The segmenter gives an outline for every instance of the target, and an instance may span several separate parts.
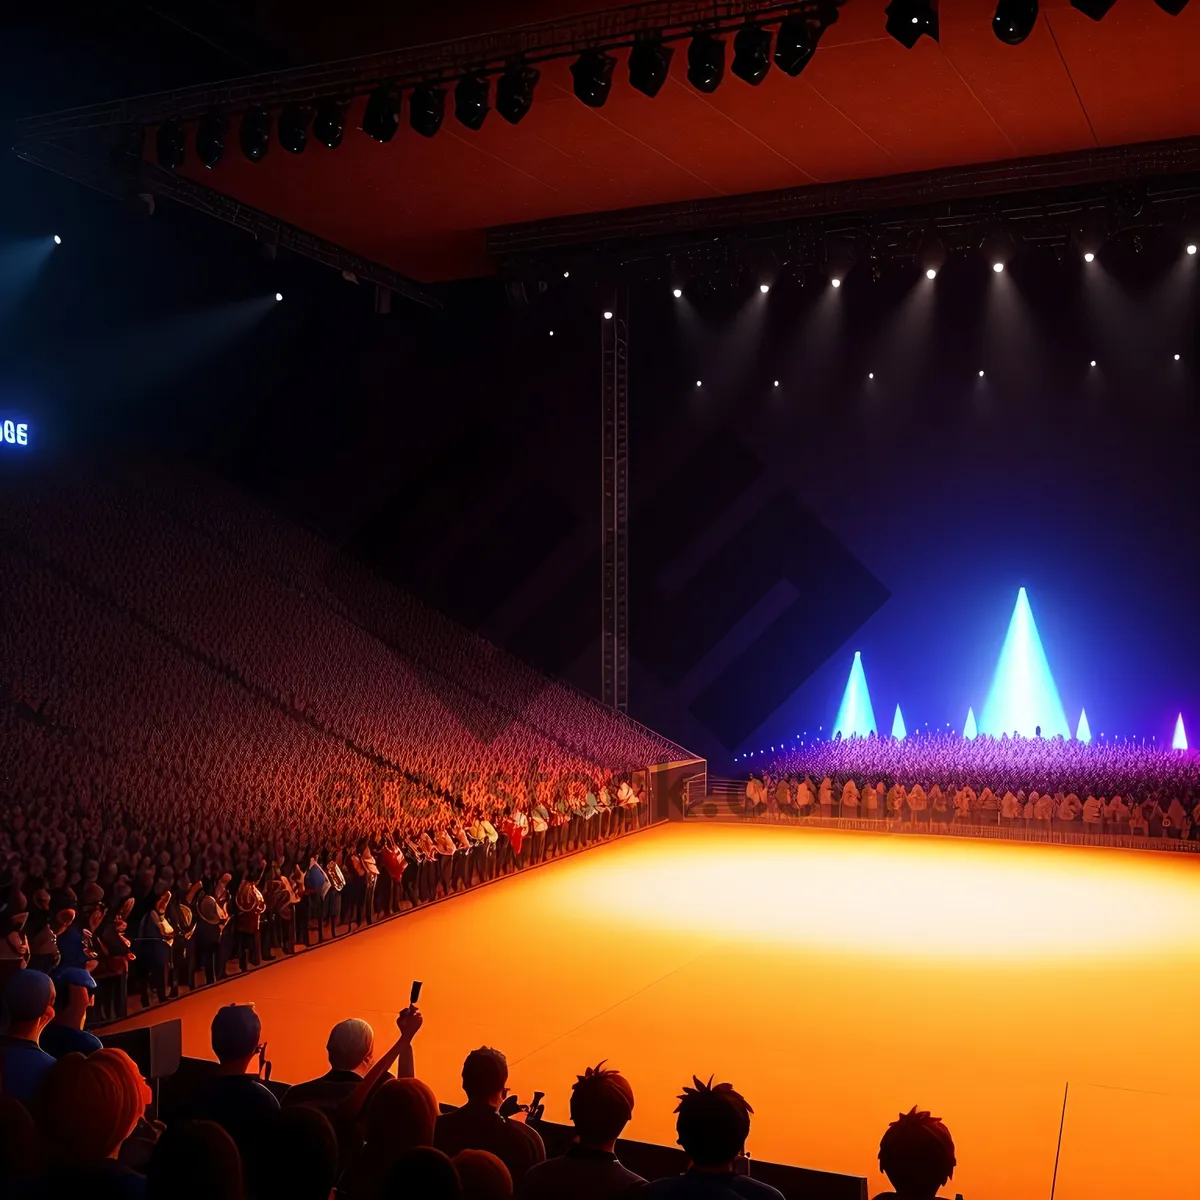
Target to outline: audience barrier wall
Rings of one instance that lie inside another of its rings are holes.
[[[1057,845],[1097,845],[1140,850],[1200,853],[1200,830],[1193,829],[1191,838],[1181,838],[1164,829],[1160,836],[1139,836],[1114,831],[1084,832],[1083,821],[1039,821],[1022,818],[1004,819],[997,813],[972,813],[969,820],[928,810],[917,813],[906,811],[891,817],[873,818],[841,816],[838,801],[816,815],[797,816],[770,808],[755,812],[746,808],[746,782],[707,777],[702,785],[697,779],[687,789],[679,819],[876,832],[963,837],[990,840],[1008,840]]]

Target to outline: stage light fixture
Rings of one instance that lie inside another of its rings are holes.
[[[331,150],[337,149],[342,143],[344,137],[346,118],[345,107],[335,99],[326,99],[318,104],[312,124],[313,134],[320,143]]]
[[[283,296],[281,292],[275,292],[275,298],[276,302],[280,302],[283,300]]]
[[[1173,357],[1174,361],[1176,361],[1176,362],[1180,361],[1180,354],[1176,353],[1175,353]]]
[[[1097,360],[1093,359],[1091,360],[1090,361],[1090,367],[1095,368],[1097,365]]]
[[[992,24],[993,31],[999,40],[1008,45],[1016,45],[1022,43],[1032,31],[1038,16],[1038,0],[999,0]]]
[[[62,239],[60,235],[55,234],[53,237],[53,241],[56,246],[60,246],[62,243]]]
[[[588,107],[601,108],[609,98],[616,59],[598,48],[583,52],[570,68],[573,79],[574,95]]]
[[[886,20],[885,27],[888,34],[908,49],[912,49],[922,35],[928,35],[935,41],[939,40],[939,26],[937,10],[931,0],[892,0],[886,10]]]
[[[927,279],[932,280],[936,278],[937,272],[934,268],[930,267],[925,272]]]
[[[1098,22],[1104,17],[1114,4],[1116,0],[1070,0],[1071,6],[1093,20]]]
[[[173,119],[160,125],[156,134],[156,155],[159,166],[173,170],[178,169],[184,163],[186,148],[186,134],[182,122]]]
[[[1197,246],[1193,243],[1189,243],[1186,247],[1186,254],[1194,256],[1197,252]]]
[[[749,20],[736,34],[734,40],[734,52],[731,70],[734,75],[753,86],[759,85],[769,73],[771,62],[771,32],[760,25]]]
[[[225,150],[228,131],[228,122],[222,114],[214,111],[203,116],[198,123],[195,141],[197,156],[206,168],[213,169],[220,162]]]
[[[816,48],[816,39],[803,14],[795,13],[785,17],[781,23],[776,38],[774,62],[782,71],[791,77],[796,77],[801,73],[812,57]]]
[[[723,79],[725,59],[725,42],[703,29],[694,35],[688,49],[688,81],[699,91],[706,94],[714,93]]]
[[[773,385],[776,389],[780,386],[780,382],[779,380],[775,380]]]
[[[993,263],[992,269],[996,273],[1001,273],[1005,270],[1003,262],[997,261]]]
[[[1172,744],[1172,749],[1178,751],[1188,751],[1188,744],[1181,712],[1179,713],[1175,727]]]
[[[675,48],[662,43],[661,35],[653,34],[636,40],[631,49],[628,64],[630,84],[634,89],[651,98],[656,96],[667,79]]]
[[[444,118],[446,93],[444,89],[432,84],[423,84],[416,87],[410,97],[410,126],[419,134],[427,138],[433,138],[441,127]]]
[[[868,380],[872,380],[875,378],[874,373],[875,372],[869,372],[868,375]]]
[[[683,294],[681,289],[677,287],[678,288],[673,289],[673,296],[677,299],[681,298]]]
[[[497,79],[495,107],[500,116],[511,125],[518,125],[532,107],[535,88],[540,78],[540,71],[523,63],[513,63]]]
[[[296,105],[288,105],[281,111],[277,125],[277,134],[281,147],[290,153],[299,154],[305,150],[307,144],[310,113],[306,108]]]
[[[454,110],[456,119],[467,128],[477,132],[482,126],[489,111],[490,80],[485,75],[477,74],[463,75],[455,86],[454,97]]]
[[[702,387],[702,381],[698,379],[694,385],[698,388]]]
[[[261,161],[268,151],[270,142],[270,115],[267,109],[260,107],[248,110],[242,118],[239,131],[239,142],[242,153],[249,160],[253,162]]]
[[[1170,16],[1179,16],[1187,4],[1189,0],[1155,0],[1156,5]]]
[[[769,293],[770,289],[770,284],[764,283],[759,285],[760,293],[765,294]]]
[[[382,84],[370,93],[365,106],[360,129],[369,137],[382,144],[390,143],[399,126],[400,100],[390,85]]]
[[[979,378],[983,378],[985,374],[984,370],[981,368],[978,372],[978,376]]]
[[[552,337],[556,334],[554,330],[549,330],[549,336]]]
[[[608,310],[604,310],[603,316],[605,320],[611,320],[613,317],[613,313]]]
[[[830,282],[832,287],[836,288],[840,288],[842,280],[838,277],[833,277]]]
[[[1084,253],[1083,258],[1086,263],[1091,263],[1095,260],[1095,255],[1093,251],[1088,251]]]

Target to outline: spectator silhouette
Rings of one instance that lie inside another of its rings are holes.
[[[26,1194],[26,1186],[33,1177],[39,1166],[39,1148],[36,1128],[27,1108],[15,1098],[0,1096],[0,1200],[14,1200]]]
[[[258,1057],[260,1070],[264,1061],[265,1045],[260,1044],[261,1022],[252,1004],[240,1005],[230,1004],[218,1010],[211,1024],[211,1046],[220,1063],[216,1075],[201,1087],[186,1107],[186,1115],[192,1119],[213,1121],[227,1131],[243,1154],[258,1123],[278,1113],[279,1104],[273,1093],[263,1085],[257,1074],[248,1074],[252,1062]]]
[[[561,1196],[570,1196],[575,1200],[611,1200],[645,1181],[621,1164],[615,1154],[616,1142],[631,1117],[634,1103],[633,1091],[627,1080],[616,1070],[606,1069],[603,1062],[579,1076],[572,1090],[569,1112],[578,1137],[564,1155],[533,1167],[525,1175],[518,1190],[520,1200],[553,1200]]]
[[[751,1106],[729,1083],[713,1084],[711,1078],[707,1084],[694,1077],[692,1087],[685,1087],[676,1111],[678,1143],[688,1155],[691,1165],[684,1175],[651,1182],[641,1193],[657,1200],[689,1200],[693,1198],[764,1200],[783,1200],[782,1194],[772,1187],[749,1178],[744,1150],[750,1127]]]
[[[225,1130],[212,1121],[184,1120],[171,1124],[158,1140],[147,1166],[147,1200],[243,1200],[242,1167],[236,1144]]]
[[[338,1143],[333,1127],[325,1115],[308,1106],[297,1106],[280,1112],[260,1125],[244,1157],[246,1191],[253,1200],[273,1200],[277,1197],[285,1197],[289,1200],[328,1200],[338,1177]]]
[[[462,1085],[468,1101],[459,1108],[438,1118],[434,1144],[451,1157],[466,1149],[486,1150],[495,1155],[507,1166],[514,1182],[519,1183],[528,1169],[545,1160],[545,1150],[541,1137],[524,1123],[501,1115],[500,1109],[508,1094],[508,1068],[505,1056],[499,1051],[489,1047],[482,1047],[467,1056],[462,1071]]]
[[[376,1200],[385,1195],[385,1189],[394,1169],[406,1151],[432,1147],[439,1105],[431,1088],[417,1079],[389,1079],[382,1084],[371,1098],[366,1110],[365,1144],[358,1159],[347,1172],[345,1191],[351,1200]]]
[[[89,971],[76,967],[70,967],[58,971],[55,981],[55,1016],[42,1032],[39,1042],[41,1049],[57,1060],[72,1052],[88,1055],[102,1049],[102,1044],[98,1038],[84,1029],[88,1011],[94,1003],[96,983]]]
[[[4,995],[9,1017],[8,1033],[0,1038],[0,1083],[4,1094],[27,1104],[32,1099],[43,1077],[54,1064],[54,1058],[39,1047],[39,1040],[44,1028],[54,1019],[56,994],[53,982],[45,973],[31,969],[22,969],[9,979]]]
[[[935,1200],[938,1191],[952,1177],[956,1162],[953,1139],[944,1123],[926,1111],[919,1111],[915,1106],[889,1126],[881,1140],[878,1154],[880,1167],[891,1183],[895,1191],[883,1194],[876,1200]]]
[[[513,1182],[508,1169],[500,1159],[487,1151],[475,1150],[464,1150],[455,1155],[452,1162],[460,1183],[462,1200],[510,1200],[513,1195]]]
[[[462,1193],[458,1175],[450,1159],[442,1152],[430,1147],[411,1148],[399,1155],[390,1169],[385,1187],[375,1195],[381,1200],[456,1200],[461,1200]]]

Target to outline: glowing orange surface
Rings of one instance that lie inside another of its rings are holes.
[[[1064,1085],[1071,1082],[1056,1200],[1199,1195],[1196,1047],[1200,983],[1200,862],[1190,856],[730,826],[676,826],[658,829],[424,910],[257,974],[187,998],[167,1011],[184,1019],[184,1053],[208,1057],[207,1026],[218,1005],[253,999],[262,1015],[277,1078],[296,1082],[325,1070],[323,1047],[329,1025],[351,1014],[371,1020],[382,1042],[414,976],[425,980],[417,1069],[447,1101],[458,1099],[458,1070],[465,1050],[486,1042],[506,1050],[518,1094],[546,1090],[548,1116],[563,1120],[574,1073],[606,1057],[628,1074],[638,1095],[630,1136],[672,1142],[674,1095],[693,1072],[732,1080],[756,1107],[750,1149],[758,1157],[869,1176],[872,1192],[884,1186],[874,1163],[878,1136],[898,1111],[917,1103],[944,1117],[956,1138],[960,1167],[946,1192],[980,1200],[1049,1196]]]

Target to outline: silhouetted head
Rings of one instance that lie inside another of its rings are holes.
[[[952,1177],[956,1162],[953,1139],[943,1122],[926,1111],[920,1111],[914,1106],[908,1113],[902,1114],[887,1129],[881,1140],[878,1156],[881,1170],[887,1175],[898,1196],[906,1200],[932,1200],[943,1185]]]
[[[694,1076],[693,1087],[685,1087],[676,1111],[678,1143],[696,1166],[706,1168],[729,1166],[743,1152],[750,1126],[751,1107],[730,1083],[713,1084],[711,1079],[705,1084]]]

